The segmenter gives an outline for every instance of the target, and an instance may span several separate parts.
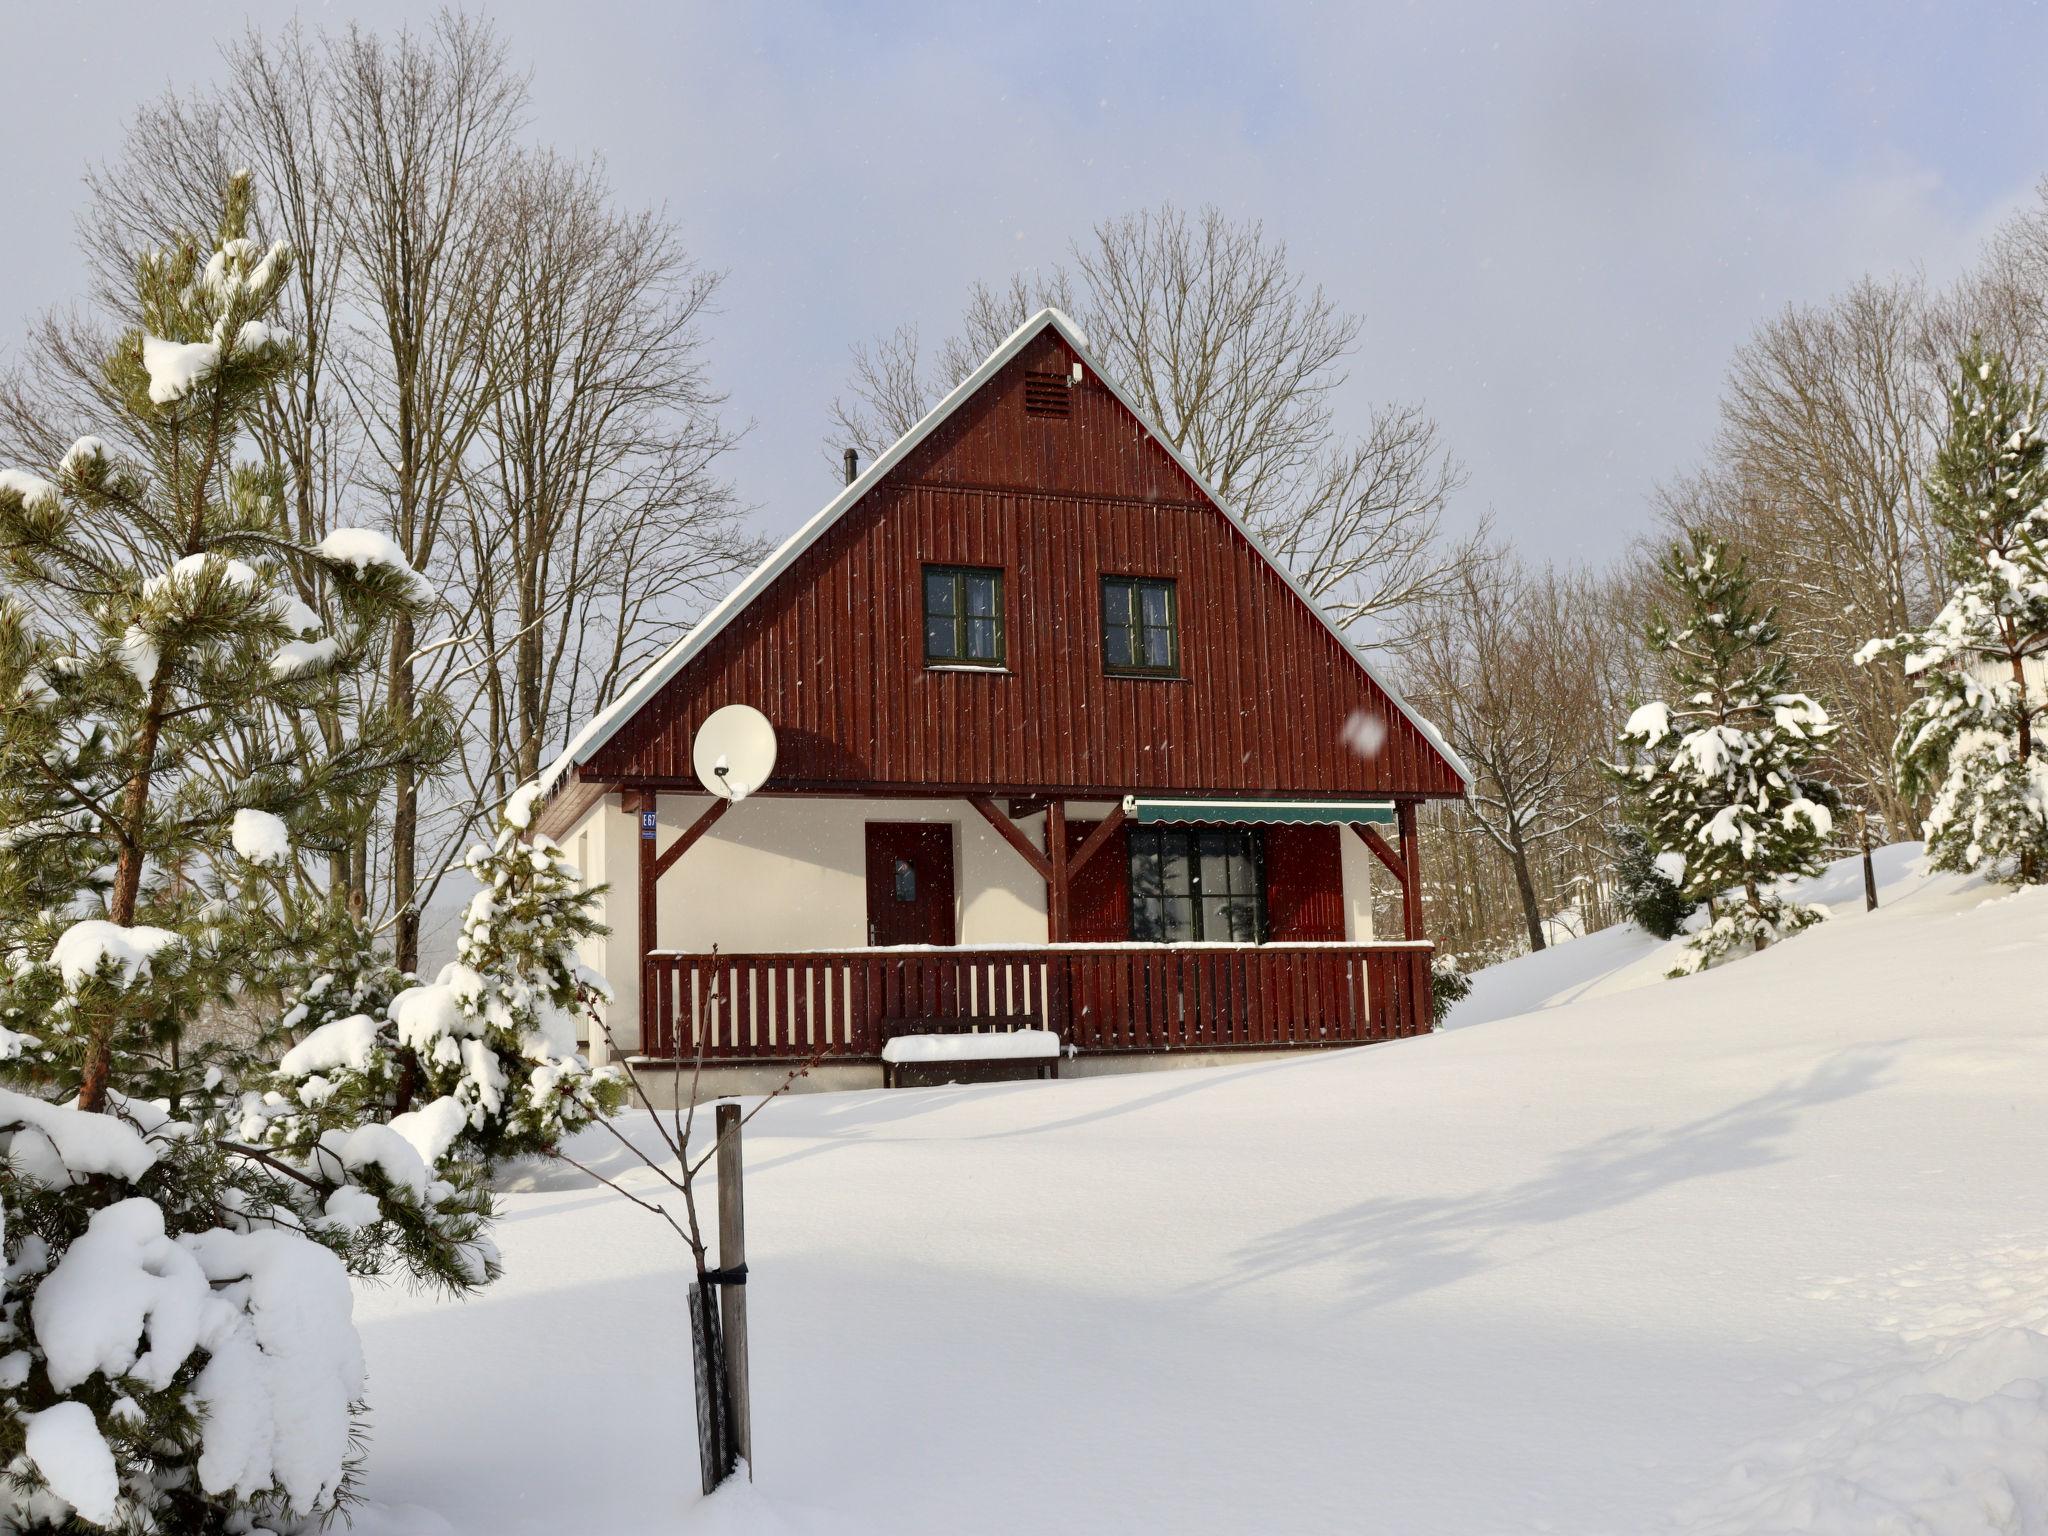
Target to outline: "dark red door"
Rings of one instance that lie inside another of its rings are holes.
[[[882,946],[913,944],[948,946],[955,944],[953,829],[949,823],[870,823],[866,824],[866,880],[869,944]]]

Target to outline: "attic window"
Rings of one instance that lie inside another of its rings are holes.
[[[1056,373],[1029,372],[1025,380],[1025,413],[1034,416],[1064,418],[1070,415],[1072,397],[1069,381],[1065,375]]]

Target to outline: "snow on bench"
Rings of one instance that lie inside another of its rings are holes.
[[[1057,1079],[1061,1044],[1056,1032],[1039,1027],[1036,1014],[885,1020],[881,1026],[884,1087],[897,1087],[905,1068],[1020,1062],[1040,1063],[1037,1075]]]
[[[1054,1031],[1028,1028],[996,1032],[945,1034],[908,1034],[889,1039],[883,1048],[882,1059],[890,1064],[944,1062],[974,1060],[1057,1058],[1060,1053],[1059,1037]]]

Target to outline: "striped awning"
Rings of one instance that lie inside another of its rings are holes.
[[[1394,827],[1398,818],[1392,801],[1168,799],[1125,797],[1125,815],[1140,824],[1200,822],[1205,823],[1316,824],[1359,823]]]

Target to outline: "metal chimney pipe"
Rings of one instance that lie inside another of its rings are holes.
[[[850,447],[845,449],[843,458],[844,466],[845,484],[851,486],[858,477],[858,453],[856,449]]]

